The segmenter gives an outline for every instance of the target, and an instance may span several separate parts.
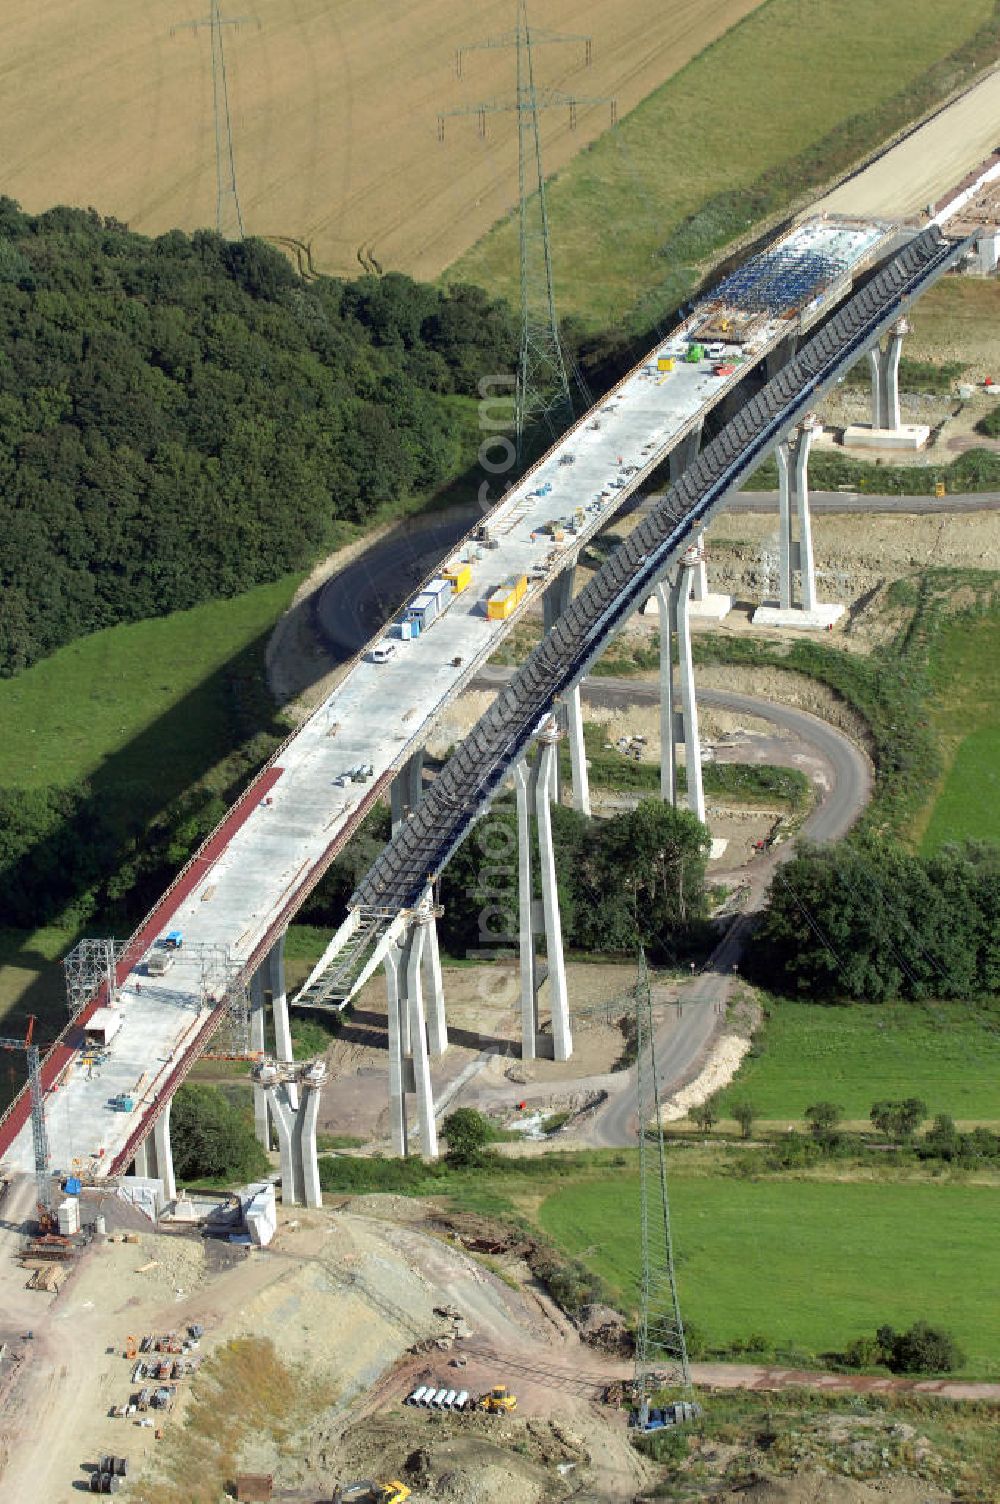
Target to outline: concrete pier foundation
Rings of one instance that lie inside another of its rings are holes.
[[[831,626],[845,611],[844,605],[819,603],[817,599],[808,484],[808,460],[814,437],[820,426],[814,415],[809,415],[790,438],[777,446],[775,451],[779,476],[779,575],[777,604],[766,603],[757,608],[752,619],[754,625],[821,629]],[[797,600],[795,586],[796,574],[799,584]],[[793,536],[797,524],[798,537]]]

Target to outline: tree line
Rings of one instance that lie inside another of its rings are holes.
[[[473,286],[431,287],[399,275],[305,282],[276,250],[259,240],[230,243],[207,231],[146,238],[95,212],[60,207],[34,217],[0,196],[0,520],[5,544],[0,560],[0,673],[10,676],[75,637],[120,621],[146,618],[240,591],[304,566],[326,546],[336,521],[362,522],[385,502],[431,490],[459,472],[472,450],[468,404],[482,375],[512,371],[516,347],[510,310]]]
[[[1000,848],[990,843],[968,842],[947,846],[929,856],[916,855],[895,842],[884,840],[801,848],[793,860],[776,869],[766,908],[749,950],[746,968],[753,979],[779,992],[816,1001],[966,998],[1000,990]]]

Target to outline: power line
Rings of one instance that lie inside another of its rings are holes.
[[[231,239],[244,239],[245,231],[236,178],[235,157],[223,36],[223,26],[237,27],[254,20],[259,28],[257,17],[245,16],[226,18],[222,16],[220,0],[211,0],[211,9],[208,17],[171,28],[171,35],[182,28],[196,31],[206,26],[210,29],[216,176],[216,230],[219,235]]]
[[[463,54],[476,49],[516,48],[516,91],[514,99],[493,99],[443,112],[438,115],[438,138],[444,140],[446,118],[459,115],[476,115],[481,136],[485,137],[490,114],[514,112],[517,116],[518,144],[520,330],[515,407],[516,444],[519,461],[523,456],[525,434],[531,422],[541,420],[555,438],[573,421],[574,409],[567,364],[579,384],[584,401],[591,406],[590,395],[574,360],[567,363],[559,332],[554,291],[551,244],[540,138],[539,115],[542,110],[558,106],[568,108],[570,128],[575,128],[579,106],[609,102],[613,125],[617,117],[616,101],[605,96],[583,96],[537,86],[534,74],[533,49],[538,44],[583,42],[585,66],[593,59],[590,37],[533,30],[528,25],[526,0],[518,0],[515,30],[458,48],[455,71],[461,79]]]

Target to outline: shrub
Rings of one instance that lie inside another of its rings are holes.
[[[879,1328],[876,1335],[884,1363],[895,1373],[944,1373],[953,1371],[964,1363],[965,1358],[952,1335],[921,1320],[916,1322],[906,1332],[898,1333],[889,1324]]]
[[[266,1153],[254,1136],[253,1124],[249,1112],[231,1103],[218,1087],[205,1084],[186,1084],[179,1089],[174,1098],[171,1117],[171,1137],[175,1172],[178,1180],[210,1180],[230,1184],[251,1181],[265,1174],[270,1167]]]

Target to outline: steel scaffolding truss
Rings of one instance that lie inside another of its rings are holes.
[[[742,310],[777,315],[802,308],[809,300],[844,274],[846,263],[835,257],[815,251],[793,251],[779,247],[752,258],[712,290],[710,303],[722,304]]]
[[[108,988],[108,1001],[112,1000],[117,990],[116,963],[124,953],[125,945],[109,937],[81,939],[65,957],[63,963],[68,1012],[73,1018],[82,1007],[94,998],[102,984],[106,983]]]
[[[250,1001],[248,983],[240,975],[240,964],[232,959],[227,945],[204,943],[185,947],[186,958],[196,963],[198,970],[198,984],[203,1006],[214,1007],[225,1002],[226,1010],[222,1024],[212,1041],[212,1048],[205,1052],[206,1058],[250,1058]]]

